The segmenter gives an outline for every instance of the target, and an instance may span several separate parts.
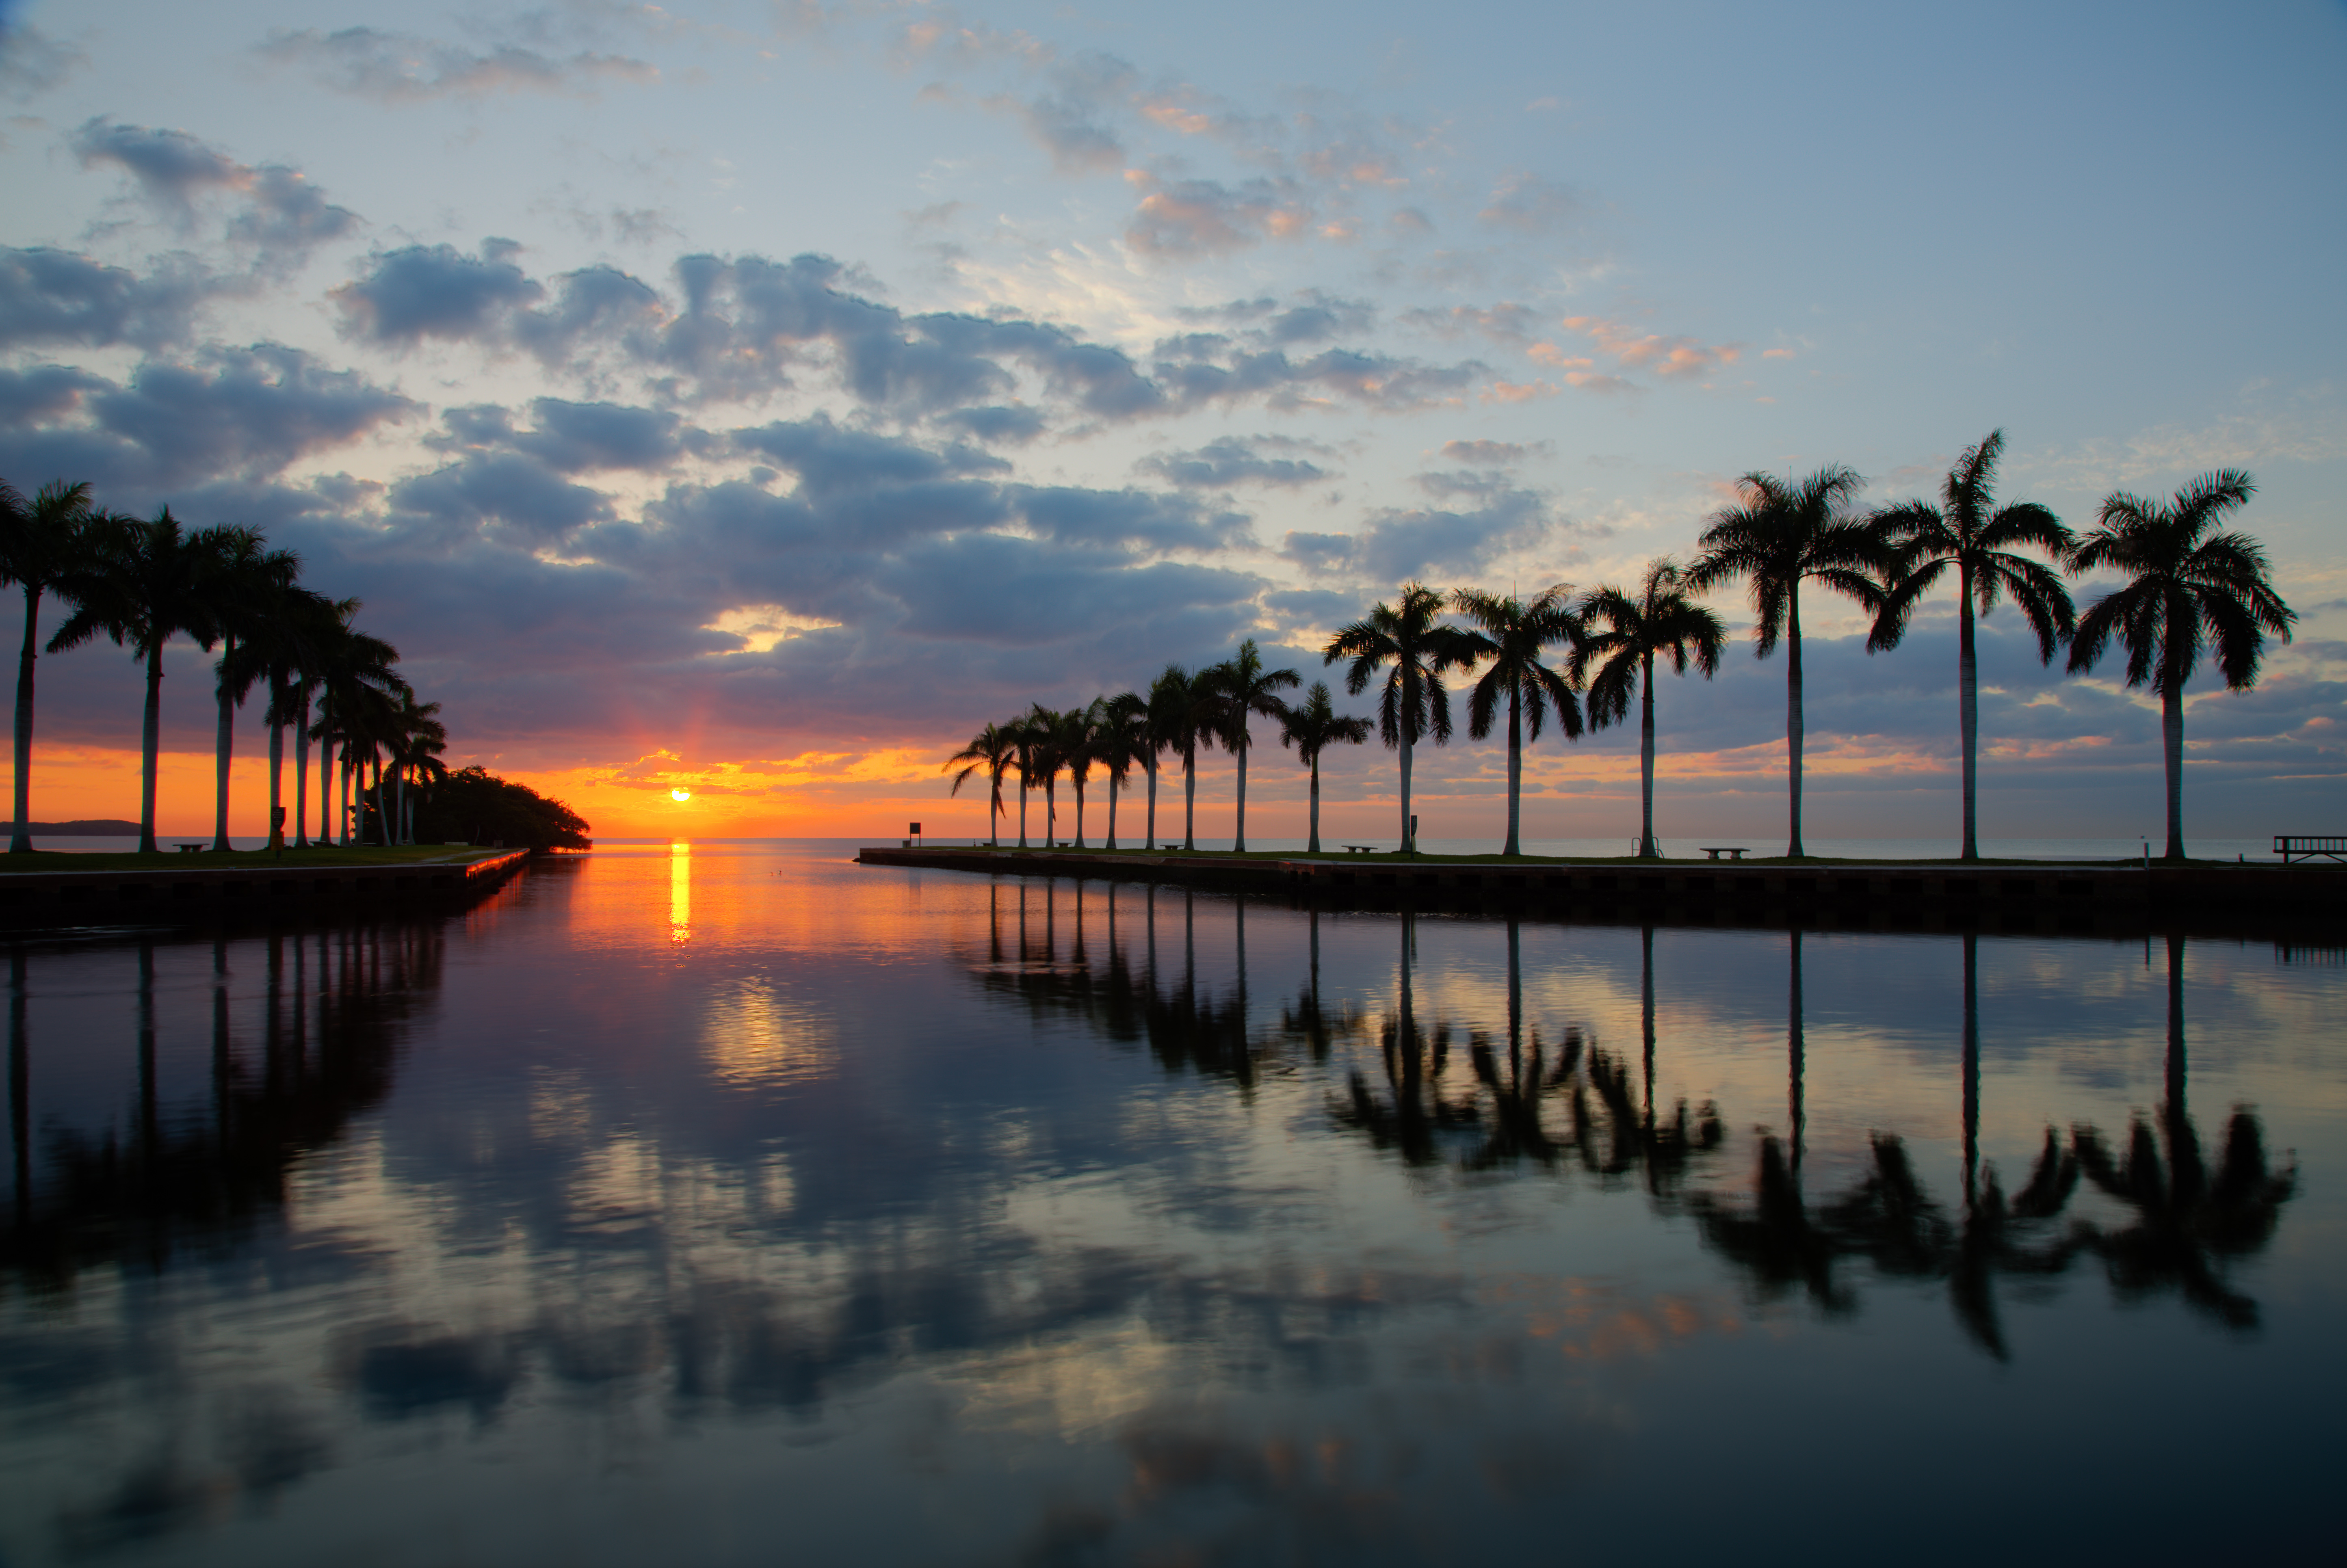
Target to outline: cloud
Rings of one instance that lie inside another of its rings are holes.
[[[447,244],[409,246],[377,255],[368,274],[331,292],[353,335],[379,343],[408,347],[427,338],[465,339],[494,337],[505,313],[514,306],[534,303],[546,291],[507,258],[517,249],[508,241],[487,241],[477,256],[466,256]]]
[[[1328,471],[1306,460],[1262,456],[1264,447],[1280,445],[1270,438],[1246,439],[1228,436],[1193,451],[1161,453],[1143,459],[1137,466],[1180,487],[1204,488],[1226,488],[1246,483],[1287,487],[1317,483],[1330,477]]]
[[[300,349],[261,343],[245,349],[208,349],[188,364],[150,358],[123,384],[81,372],[69,384],[51,372],[17,377],[15,415],[0,434],[0,472],[92,478],[101,484],[108,504],[149,505],[190,484],[225,479],[249,484],[265,480],[307,455],[344,445],[384,424],[411,417],[417,405],[354,372],[331,370]]]
[[[1396,582],[1426,576],[1471,576],[1505,551],[1529,548],[1548,536],[1555,526],[1542,497],[1537,492],[1494,484],[1497,476],[1421,476],[1421,483],[1436,494],[1468,494],[1482,497],[1485,504],[1470,510],[1423,509],[1389,510],[1376,515],[1358,540],[1351,564],[1373,580]]]
[[[125,124],[102,116],[85,122],[69,138],[69,146],[85,167],[110,164],[129,174],[150,202],[184,229],[194,221],[200,199],[217,193],[235,199],[239,208],[226,224],[225,236],[231,244],[260,252],[265,264],[283,269],[298,262],[319,244],[354,232],[361,222],[355,213],[333,203],[298,169],[282,164],[248,166],[184,131]]]
[[[1494,466],[1515,464],[1533,456],[1543,456],[1553,449],[1552,444],[1545,442],[1528,444],[1500,442],[1484,439],[1468,440],[1453,439],[1445,443],[1441,449],[1442,455],[1454,462]]]
[[[1741,357],[1742,344],[1704,345],[1693,338],[1645,333],[1610,318],[1582,315],[1563,319],[1563,326],[1588,336],[1624,370],[1643,370],[1663,378],[1696,377],[1708,374]],[[1568,374],[1567,381],[1598,390],[1614,389],[1598,384],[1612,379],[1595,375],[1578,380]]]
[[[327,88],[389,104],[417,103],[443,97],[477,97],[503,92],[536,91],[590,97],[605,82],[647,83],[659,75],[649,62],[622,56],[580,52],[559,57],[509,45],[480,52],[364,26],[354,26],[328,34],[313,29],[275,31],[256,52],[272,64],[299,67]]]
[[[1401,319],[1410,326],[1450,340],[1472,333],[1499,343],[1521,343],[1529,337],[1534,314],[1529,307],[1509,302],[1488,307],[1458,306],[1444,310],[1419,308],[1403,313]]]
[[[1573,215],[1576,205],[1569,190],[1534,174],[1520,172],[1505,176],[1495,185],[1487,205],[1477,213],[1480,221],[1530,237],[1548,233],[1563,224]]]
[[[938,415],[935,423],[947,429],[958,431],[977,440],[1001,445],[1026,445],[1041,434],[1046,421],[1040,410],[1023,405],[992,405],[961,408]]]
[[[1257,177],[1235,185],[1203,178],[1165,182],[1142,170],[1128,170],[1127,179],[1145,193],[1126,230],[1127,242],[1143,254],[1160,259],[1184,260],[1217,255],[1253,246],[1266,239],[1294,239],[1307,233],[1314,215],[1304,190],[1291,179]]]
[[[79,48],[59,43],[30,25],[0,17],[0,97],[26,99],[62,84],[88,64],[87,54]]]
[[[150,350],[183,340],[190,332],[195,313],[219,288],[214,277],[190,263],[168,264],[145,276],[69,251],[38,247],[25,249],[0,248],[0,348],[47,343],[74,343],[94,348],[126,343]]]

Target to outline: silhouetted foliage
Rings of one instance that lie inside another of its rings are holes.
[[[444,780],[433,785],[418,808],[416,834],[420,842],[457,842],[538,850],[592,848],[589,824],[561,802],[541,795],[524,784],[503,779],[477,765],[450,772]]]

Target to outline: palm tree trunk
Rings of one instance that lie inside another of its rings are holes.
[[[1245,822],[1246,796],[1248,746],[1243,739],[1236,754],[1236,827],[1234,849],[1235,854],[1245,854]]]
[[[161,643],[159,640],[148,649],[147,692],[142,727],[142,761],[140,853],[156,853],[155,821],[159,740],[159,694],[163,673],[161,666]]]
[[[1047,776],[1045,786],[1047,799],[1046,847],[1056,847],[1056,773]]]
[[[16,694],[14,753],[14,820],[9,853],[32,854],[29,832],[29,782],[33,725],[37,617],[41,588],[29,582],[25,586],[26,604],[25,630]]]
[[[333,785],[332,782],[333,743],[330,736],[322,733],[319,738],[320,747],[320,828],[317,843],[320,847],[332,845],[333,839],[331,825],[333,807]],[[323,720],[324,705],[321,703]]]
[[[1084,816],[1085,813],[1085,783],[1081,780],[1071,780],[1076,798],[1076,814],[1075,847],[1081,850],[1085,847]]]
[[[1400,812],[1400,833],[1402,851],[1406,854],[1414,850],[1414,837],[1411,832],[1411,781],[1412,752],[1411,738],[1405,725],[1399,749]]]
[[[1650,651],[1642,657],[1642,830],[1640,846],[1640,858],[1661,858],[1654,832],[1654,793],[1656,738],[1655,733],[1653,656]]]
[[[229,852],[228,819],[235,703],[224,677],[216,692],[219,708],[216,740],[215,835],[211,849],[219,854]],[[223,662],[234,653],[234,641],[231,637],[224,645]]]
[[[2186,857],[2181,831],[2181,812],[2183,718],[2180,690],[2164,686],[2162,692],[2163,708],[2162,729],[2167,792],[2167,859],[2180,862]]]
[[[1185,851],[1194,851],[1195,745],[1194,741],[1184,748],[1185,784],[1185,815],[1184,847]]]
[[[284,845],[282,810],[283,723],[281,685],[272,680],[269,764],[270,780],[270,829],[269,848],[281,851]]]
[[[1518,692],[1512,684],[1509,696],[1509,754],[1507,831],[1502,854],[1506,858],[1520,856],[1520,798],[1522,759],[1522,738]]]
[[[353,799],[354,781],[356,761],[353,743],[346,739],[342,749],[340,816],[337,841],[342,847],[351,847],[354,842]]]
[[[1317,855],[1322,851],[1319,830],[1320,803],[1319,759],[1317,751],[1310,759],[1310,794],[1308,853]]]
[[[1030,793],[1030,784],[1022,769],[1020,789],[1020,826],[1018,848],[1023,852],[1029,847],[1028,835],[1028,810]]]
[[[395,835],[397,843],[407,843],[407,837],[405,828],[406,815],[406,770],[403,767],[395,773],[395,818],[401,825],[401,831]]]
[[[1112,772],[1108,779],[1109,790],[1108,818],[1105,848],[1112,853],[1118,849],[1117,830],[1117,815],[1119,794],[1119,777]]]
[[[384,764],[377,758],[374,769],[373,802],[376,815],[377,828],[380,842],[383,846],[389,847],[393,842],[390,819],[384,811]]]
[[[1971,568],[1968,563],[1960,566],[1959,674],[1960,729],[1962,750],[1962,859],[1968,862],[1979,859],[1976,832],[1976,776],[1977,687],[1974,621]]]
[[[1157,805],[1158,782],[1158,755],[1153,749],[1146,762],[1147,785],[1147,799],[1145,826],[1147,849],[1153,852],[1155,848],[1154,820]]]
[[[1798,599],[1799,583],[1797,578],[1788,594],[1788,735],[1789,771],[1789,837],[1788,857],[1799,858],[1805,855],[1801,826],[1803,751],[1804,732],[1801,654]]]

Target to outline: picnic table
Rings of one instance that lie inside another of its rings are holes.
[[[1372,854],[1378,852],[1375,845],[1359,845],[1347,844],[1340,846],[1348,854]]]
[[[203,852],[208,846],[201,841],[192,843],[176,843],[175,847],[179,854],[195,854]]]
[[[1748,851],[1747,846],[1699,846],[1710,860],[1716,861],[1724,854],[1732,859],[1739,861]]]

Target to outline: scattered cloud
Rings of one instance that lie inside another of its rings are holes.
[[[1740,358],[1744,345],[1734,343],[1706,345],[1692,338],[1643,333],[1613,318],[1578,315],[1563,319],[1563,326],[1589,337],[1620,369],[1641,371],[1664,378],[1691,378],[1709,374]]]
[[[1265,456],[1266,450],[1295,445],[1269,438],[1225,437],[1195,450],[1161,453],[1143,459],[1137,466],[1176,486],[1190,488],[1228,488],[1243,484],[1291,487],[1319,483],[1330,477],[1329,471],[1311,462],[1292,457]]]
[[[276,31],[256,51],[271,64],[298,67],[327,88],[387,104],[411,104],[447,97],[479,97],[500,93],[532,91],[589,97],[605,83],[650,83],[659,73],[649,62],[622,56],[588,52],[556,56],[517,46],[502,46],[483,52],[366,26],[354,26],[330,33],[311,29]]]
[[[1534,236],[1551,233],[1571,219],[1577,205],[1568,190],[1535,174],[1518,172],[1505,176],[1494,186],[1487,204],[1476,214],[1481,222],[1522,235]]]

